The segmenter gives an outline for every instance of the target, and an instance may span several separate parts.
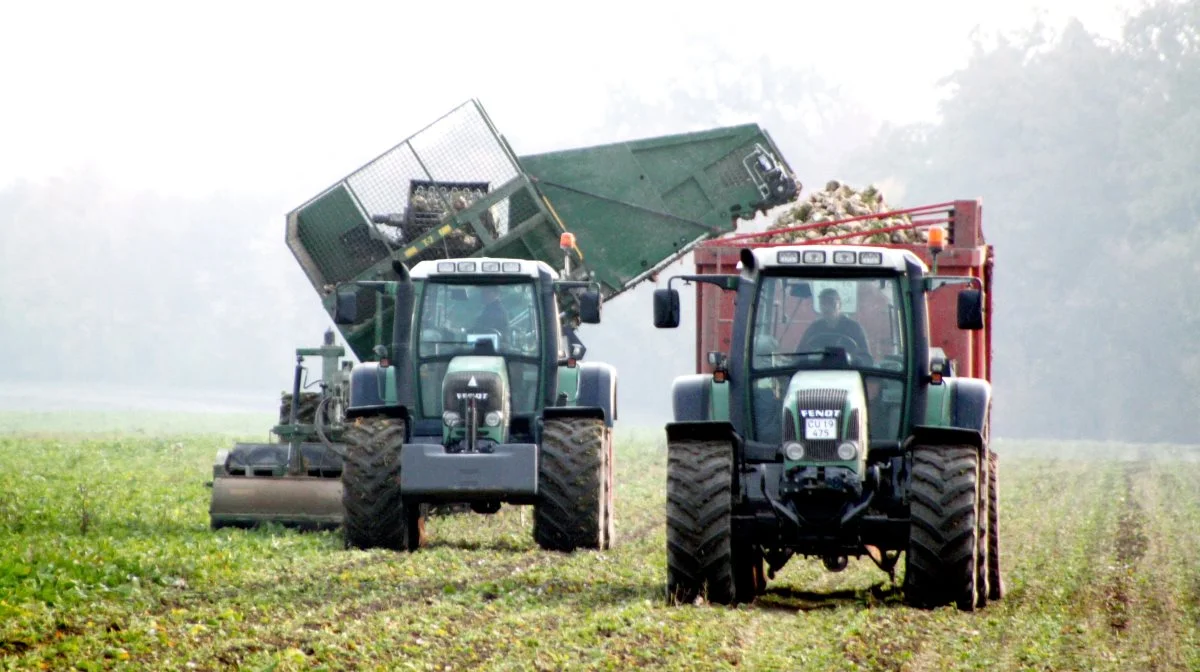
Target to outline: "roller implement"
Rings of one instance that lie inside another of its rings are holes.
[[[668,424],[667,593],[673,603],[689,603],[699,598],[722,604],[752,601],[793,556],[817,557],[829,571],[843,571],[850,557],[866,556],[892,577],[900,558],[904,558],[903,594],[907,603],[925,608],[951,604],[970,611],[1002,597],[997,457],[990,447],[990,295],[994,251],[983,240],[979,202],[959,201],[910,210],[911,226],[929,229],[928,244],[849,245],[831,237],[798,244],[763,241],[772,231],[709,241],[696,249],[697,273],[675,277],[655,293],[655,326],[674,328],[681,318],[676,280],[696,283],[697,373],[676,379],[672,388],[674,420]]]
[[[311,424],[296,420],[305,430],[295,449],[236,449],[219,455],[214,468],[213,525],[229,519],[290,522],[315,509],[336,515],[348,546],[414,550],[422,545],[424,518],[433,506],[467,506],[479,513],[495,513],[504,503],[534,506],[536,541],[551,549],[605,548],[613,538],[611,432],[617,417],[615,369],[589,360],[577,329],[600,319],[601,304],[644,280],[703,240],[734,230],[736,222],[795,199],[799,186],[764,130],[747,125],[518,157],[498,133],[477,101],[467,102],[287,214],[286,241],[355,361],[334,367],[334,376],[345,376],[344,404],[329,402]],[[340,496],[341,510],[328,511],[332,492]],[[254,451],[256,470],[239,468]]]

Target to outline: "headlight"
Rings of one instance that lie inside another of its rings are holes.
[[[847,461],[855,459],[858,453],[856,444],[853,442],[844,442],[839,445],[837,449],[837,455],[840,460]]]
[[[460,417],[458,413],[453,411],[445,411],[442,417],[444,424],[449,427],[454,427],[458,425],[460,420]]]
[[[494,427],[498,426],[500,424],[502,417],[500,411],[490,411],[485,416],[484,421],[487,426]]]
[[[784,453],[786,458],[791,461],[797,461],[802,460],[805,454],[803,444],[796,442],[790,442],[784,445]]]

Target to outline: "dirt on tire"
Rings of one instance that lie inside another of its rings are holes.
[[[607,428],[601,418],[553,418],[545,420],[538,477],[539,502],[535,504],[533,532],[536,542],[542,549],[569,552],[579,549],[601,549],[605,547],[608,518],[605,511],[609,498],[607,484],[612,481],[607,472],[611,467],[610,454],[611,441],[607,441]]]

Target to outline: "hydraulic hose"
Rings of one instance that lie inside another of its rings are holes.
[[[332,396],[326,396],[319,404],[316,410],[316,416],[314,420],[315,428],[317,434],[320,441],[327,449],[345,459],[345,451],[328,439],[325,430],[325,411],[329,402],[332,400]]]

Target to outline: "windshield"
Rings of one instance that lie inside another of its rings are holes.
[[[784,277],[761,278],[752,334],[751,368],[751,410],[755,439],[768,442],[782,442],[782,395],[796,369],[822,367],[826,349],[841,348],[850,358],[850,364],[862,372],[868,404],[869,434],[873,439],[896,438],[902,434],[906,347],[899,279],[895,277],[861,279]]]
[[[422,416],[440,417],[442,409],[441,385],[449,362],[456,355],[492,354],[505,356],[514,413],[530,413],[535,409],[540,361],[539,337],[540,328],[536,310],[534,285],[530,282],[511,284],[454,284],[429,282],[421,298],[417,338],[418,369]]]
[[[900,310],[900,286],[897,278],[844,279],[781,277],[763,277],[760,283],[752,339],[752,366],[756,369],[800,366],[806,362],[819,362],[825,348],[845,349],[855,367],[902,371],[904,367],[904,341]]]
[[[534,314],[534,296],[532,283],[476,285],[429,283],[424,294],[420,314],[419,357],[450,354],[471,354],[476,352],[478,341],[489,341],[497,354],[525,355],[536,356],[538,347],[538,326]]]

